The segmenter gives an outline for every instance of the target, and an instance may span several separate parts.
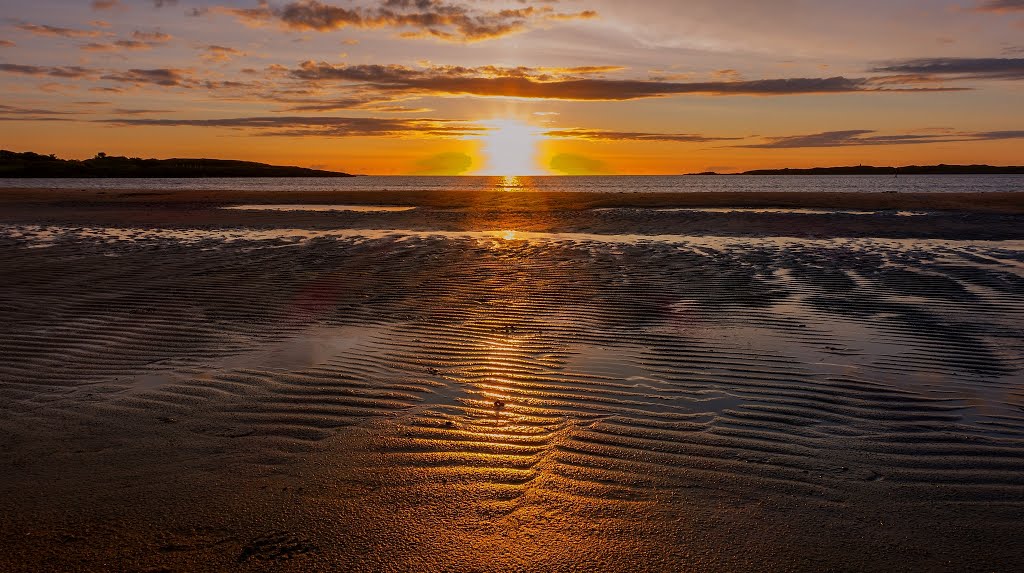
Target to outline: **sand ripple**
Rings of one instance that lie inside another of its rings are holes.
[[[1024,505],[1024,250],[1017,244],[944,241],[709,239],[594,241],[581,237],[409,234],[376,236],[324,235],[295,238],[136,235],[120,232],[8,228],[0,240],[2,322],[0,384],[5,421],[71,419],[100,425],[108,418],[173,422],[180,432],[224,444],[241,463],[272,469],[341,448],[351,428],[369,430],[371,457],[362,466],[398,497],[408,487],[457,489],[476,505],[501,516],[562,502],[619,512],[632,504],[667,503],[683,492],[701,491],[706,498],[787,498],[826,509],[860,501],[905,506],[942,502],[980,509],[993,502],[1020,512]],[[245,560],[312,553],[313,543],[274,533],[244,547]]]

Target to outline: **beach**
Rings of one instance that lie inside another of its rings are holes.
[[[121,189],[0,189],[0,500],[0,571],[1000,571],[1024,561],[1020,532],[1024,505],[1024,193],[584,193],[477,191],[240,191],[132,188],[128,180]]]

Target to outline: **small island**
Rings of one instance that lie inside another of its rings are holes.
[[[58,158],[54,155],[44,155],[31,152],[19,153],[0,149],[0,178],[188,178],[235,177],[355,177],[352,174],[293,166],[277,166],[255,162],[231,160],[177,158],[167,159],[149,159],[109,156],[101,152],[91,159],[81,160],[67,160]]]

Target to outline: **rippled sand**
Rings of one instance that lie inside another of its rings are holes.
[[[807,213],[610,212],[554,206],[546,210],[425,206],[410,212],[232,213],[207,204],[137,208],[130,201],[96,206],[13,202],[0,215],[0,534],[0,571],[129,571],[469,571],[1004,570],[1024,557],[1024,224],[1021,214],[953,211],[919,216]]]

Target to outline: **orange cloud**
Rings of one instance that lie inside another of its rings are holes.
[[[132,38],[139,41],[143,41],[153,43],[164,43],[173,39],[173,36],[164,32],[156,31],[145,32],[136,30],[138,31],[133,31]]]
[[[123,7],[122,6],[119,0],[92,0],[91,5],[92,9],[98,11],[106,10],[110,10]]]
[[[216,62],[227,62],[237,57],[241,57],[246,55],[244,51],[229,47],[217,45],[209,45],[203,48],[203,55],[201,56],[205,61],[213,63]]]
[[[73,38],[93,38],[103,36],[103,32],[91,30],[82,30],[52,26],[27,23],[16,24],[16,28],[36,35]]]

